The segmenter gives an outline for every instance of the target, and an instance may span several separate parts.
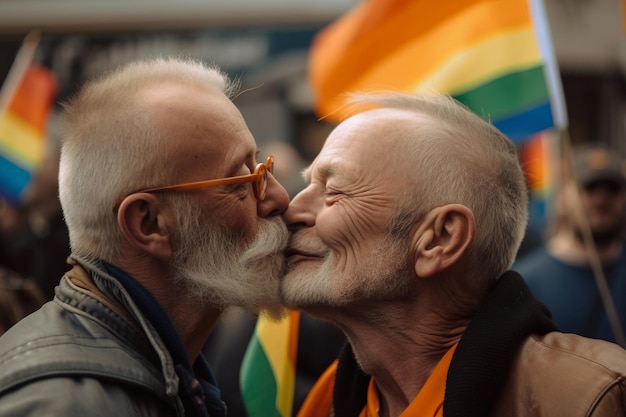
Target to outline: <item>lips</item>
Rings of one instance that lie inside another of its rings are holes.
[[[284,252],[287,262],[290,265],[306,261],[318,261],[321,259],[325,258],[328,253],[329,249],[319,238],[311,236],[301,232],[297,232],[292,235],[288,246]]]
[[[285,251],[285,256],[289,264],[293,264],[299,262],[309,260],[318,260],[322,258],[322,256],[318,254],[309,252],[295,248],[287,248]]]

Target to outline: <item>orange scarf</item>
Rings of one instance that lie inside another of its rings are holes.
[[[399,417],[443,417],[443,404],[447,374],[455,350],[458,345],[454,345],[441,359],[418,394]],[[338,362],[336,359],[320,377],[309,393],[296,417],[329,417]],[[367,403],[359,417],[378,417],[379,403],[378,393],[375,385],[374,378],[371,378],[367,396]]]

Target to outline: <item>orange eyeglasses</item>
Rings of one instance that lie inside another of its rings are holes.
[[[266,198],[266,194],[268,185],[268,172],[273,173],[274,161],[274,156],[268,156],[266,163],[258,163],[253,173],[249,175],[231,177],[193,182],[173,185],[168,186],[148,188],[135,191],[129,194],[117,202],[113,210],[116,214],[124,199],[133,194],[140,193],[149,193],[159,191],[179,191],[195,189],[214,186],[234,184],[248,182],[253,182],[253,188],[254,194],[258,201],[262,201]]]

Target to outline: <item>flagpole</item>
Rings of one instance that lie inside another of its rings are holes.
[[[569,124],[563,89],[560,80],[560,73],[556,56],[548,23],[548,19],[543,0],[528,0],[532,19],[538,45],[544,64],[544,72],[548,87],[554,123],[555,127],[561,130],[566,129]]]
[[[584,215],[577,219],[582,234],[584,246],[587,253],[597,286],[614,335],[617,343],[626,349],[626,340],[622,326],[610,292],[600,259],[593,238],[588,214],[582,202],[582,190],[578,176],[573,167],[573,153],[571,139],[567,129],[561,129],[562,145],[563,152],[568,174],[571,175],[576,184],[576,199],[575,204],[579,207]]]
[[[40,39],[40,34],[36,31],[31,31],[26,35],[3,84],[0,89],[0,118],[2,118],[7,110],[14,96],[25,73],[32,61]]]

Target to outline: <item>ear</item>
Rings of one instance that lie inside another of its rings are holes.
[[[118,224],[122,232],[130,244],[145,253],[165,261],[169,260],[172,254],[171,239],[172,238],[169,225],[170,220],[159,201],[155,196],[149,193],[138,193],[130,195],[123,200],[119,207],[117,218]]]
[[[451,204],[438,207],[430,211],[414,233],[415,271],[418,277],[429,277],[451,266],[461,258],[474,238],[475,232],[475,219],[471,210],[465,206],[458,204]]]

